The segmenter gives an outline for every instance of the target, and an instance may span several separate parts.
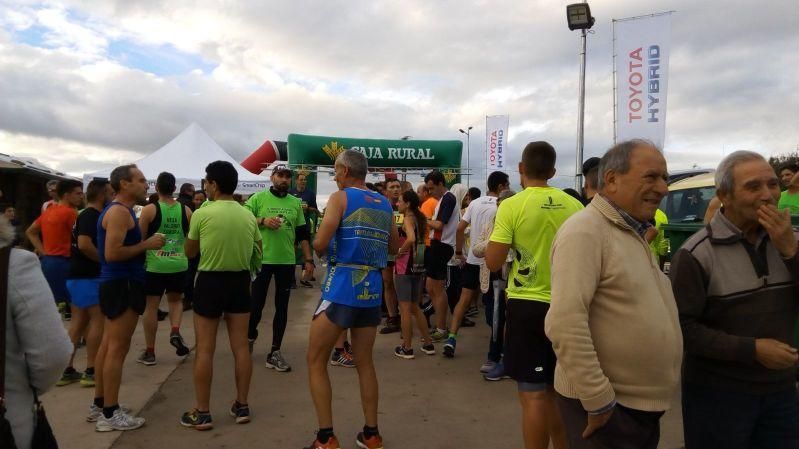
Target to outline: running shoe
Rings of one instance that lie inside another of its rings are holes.
[[[63,315],[64,321],[71,321],[71,315],[72,317],[71,311],[69,308],[65,309],[65,310]]]
[[[456,339],[452,337],[448,337],[443,347],[443,355],[448,358],[453,358],[455,354],[456,343]]]
[[[270,369],[274,369],[279,372],[287,372],[291,371],[291,367],[285,360],[279,350],[277,350],[267,355],[265,366]]]
[[[505,373],[504,363],[497,363],[494,369],[483,376],[486,381],[499,381],[504,379],[508,379],[511,377]]]
[[[94,387],[95,385],[95,374],[93,373],[91,374],[84,372],[82,376],[81,375],[80,383],[82,387]]]
[[[231,407],[230,411],[230,415],[235,418],[235,422],[238,424],[244,424],[250,422],[250,413],[248,405],[241,405],[238,401],[234,401],[233,405]]]
[[[397,357],[405,359],[413,359],[414,357],[414,352],[412,348],[408,349],[401,345],[395,347],[394,354]]]
[[[467,311],[465,315],[466,317],[470,317],[471,318],[476,316],[479,314],[479,310],[478,307],[473,305]]]
[[[355,368],[356,366],[354,360],[350,354],[346,350],[340,353],[338,350],[334,350],[331,357],[330,365],[335,366],[339,366],[347,368]]]
[[[151,366],[156,365],[156,361],[155,354],[146,350],[144,350],[141,354],[137,360],[137,362],[143,364],[147,366]]]
[[[344,348],[346,353],[351,357],[353,356],[353,353],[352,346],[349,342],[345,340],[344,343]]]
[[[359,448],[364,449],[383,449],[383,443],[382,438],[379,434],[369,437],[365,437],[363,432],[359,432],[356,439],[356,444]]]
[[[181,357],[185,356],[189,354],[190,350],[186,345],[180,333],[172,333],[170,337],[170,343],[176,350],[176,355]]]
[[[380,329],[379,333],[384,335],[393,333],[400,332],[401,329],[400,324],[400,320],[398,316],[390,317],[386,318],[386,323],[384,327]]]
[[[185,427],[193,428],[200,431],[209,430],[213,428],[212,418],[210,413],[201,413],[196,409],[184,413],[179,423]]]
[[[486,361],[480,368],[480,373],[485,374],[489,373],[490,372],[496,367],[497,363],[491,360],[486,360]]]
[[[81,381],[82,374],[73,368],[68,366],[63,372],[62,376],[56,384],[56,386],[65,386],[77,382]]]
[[[435,352],[436,353],[434,344],[432,342],[425,344],[424,343],[421,347],[422,352],[423,352],[427,355],[435,355]]]
[[[431,339],[435,342],[440,342],[446,340],[448,336],[448,332],[437,329],[435,329],[435,330],[431,332]]]
[[[86,418],[86,422],[94,423],[98,421],[101,416],[103,416],[103,411],[102,407],[99,407],[92,403],[89,409],[89,413]],[[123,411],[124,413],[128,414],[132,411],[129,407],[123,404],[119,404],[119,409]]]
[[[145,419],[141,417],[135,417],[124,411],[120,407],[114,411],[112,418],[106,418],[103,414],[96,421],[95,431],[100,432],[121,431],[134,430],[142,427],[145,423]]]
[[[306,281],[300,281],[300,285],[305,288],[313,288],[313,286],[310,282]]]
[[[328,440],[328,442],[324,444],[315,439],[313,443],[302,449],[340,449],[339,442],[335,436],[331,436]]]
[[[64,313],[67,308],[67,306],[66,302],[58,302],[57,304],[57,308],[59,313]]]
[[[475,322],[467,318],[463,318],[462,322],[461,323],[461,327],[467,328],[468,327],[473,327],[477,324]]]

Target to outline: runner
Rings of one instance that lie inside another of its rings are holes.
[[[290,194],[300,199],[305,218],[309,237],[308,242],[312,242],[315,235],[319,212],[316,200],[316,194],[307,188],[307,175],[303,173],[299,173],[296,179],[296,188],[291,190]],[[305,264],[301,244],[295,245],[296,263],[301,269],[300,285],[306,288],[313,288],[312,281],[314,280],[312,271],[310,277],[307,277],[307,273],[304,268]],[[296,288],[296,282],[295,271],[291,272],[293,277],[292,288]]]
[[[131,430],[141,427],[145,422],[144,418],[131,416],[127,410],[120,407],[118,400],[123,364],[129,350],[132,335],[138,322],[139,315],[145,310],[144,281],[144,252],[162,248],[166,242],[162,236],[156,235],[142,241],[139,225],[132,207],[137,202],[144,201],[147,196],[147,180],[135,165],[125,165],[116,168],[111,172],[110,183],[116,194],[114,201],[107,206],[98,218],[97,232],[98,256],[101,266],[99,293],[100,308],[105,317],[103,338],[96,359],[95,398],[87,421],[96,421],[96,431],[101,432]]]
[[[453,193],[449,192],[446,186],[444,176],[440,171],[434,170],[425,177],[425,182],[431,197],[439,199],[432,219],[428,220],[430,239],[429,250],[425,252],[426,282],[427,291],[430,295],[435,309],[436,319],[436,329],[431,335],[434,341],[441,341],[447,338],[446,322],[448,307],[448,301],[445,289],[445,282],[447,278],[448,264],[454,253],[455,233],[459,220],[458,201]]]
[[[339,443],[333,432],[332,391],[327,370],[327,361],[331,350],[344,329],[350,329],[354,355],[357,364],[365,426],[356,439],[357,446],[364,449],[375,449],[384,447],[377,426],[378,386],[372,354],[377,328],[380,322],[380,307],[382,287],[381,271],[386,265],[388,255],[397,253],[398,234],[392,220],[392,210],[385,197],[367,190],[364,183],[368,170],[366,157],[357,151],[345,150],[335,161],[335,180],[340,190],[331,195],[314,246],[319,255],[328,257],[328,271],[322,290],[322,297],[311,324],[307,357],[310,389],[319,423],[317,438],[307,449],[339,449]]]
[[[525,190],[503,201],[497,212],[493,231],[485,255],[486,266],[493,272],[502,268],[510,248],[516,252],[506,291],[508,297],[505,350],[505,370],[517,382],[522,411],[525,448],[547,449],[551,437],[555,449],[564,449],[566,445],[564,429],[555,406],[553,385],[556,360],[552,345],[544,332],[544,321],[551,297],[550,266],[550,251],[556,232],[569,217],[583,208],[581,203],[561,190],[549,186],[547,181],[554,176],[556,155],[554,148],[548,142],[531,142],[525,147],[519,167],[522,183]]]
[[[94,180],[89,183],[86,194],[88,205],[78,216],[73,232],[69,274],[66,284],[71,300],[73,317],[68,334],[73,344],[73,351],[69,363],[57,385],[62,386],[79,381],[83,387],[93,387],[95,383],[95,359],[102,338],[104,318],[100,310],[98,294],[100,279],[100,267],[97,249],[97,223],[101,212],[113,196],[113,191],[106,180]],[[73,368],[74,360],[80,338],[85,335],[87,353],[86,362],[86,371],[82,374]]]
[[[247,400],[252,372],[252,362],[247,340],[247,324],[249,320],[251,307],[250,284],[252,263],[261,259],[261,237],[253,215],[232,199],[232,195],[238,183],[238,173],[231,163],[217,160],[206,167],[205,188],[211,201],[194,212],[186,242],[185,253],[190,258],[200,254],[200,260],[194,300],[194,320],[196,344],[194,375],[196,401],[195,408],[183,414],[180,421],[181,425],[199,430],[210,430],[213,426],[210,410],[210,397],[214,355],[220,318],[224,314],[230,345],[235,364],[235,379],[237,394],[229,412],[237,424],[250,422],[250,412]]]
[[[183,308],[182,296],[185,288],[188,266],[188,260],[184,251],[185,237],[188,231],[192,212],[188,207],[172,198],[176,188],[175,176],[167,172],[161,172],[156,181],[157,201],[144,207],[139,223],[142,233],[147,237],[157,234],[165,236],[166,244],[162,249],[146,251],[146,269],[145,292],[147,296],[147,304],[143,319],[146,348],[136,362],[149,366],[156,365],[155,350],[155,342],[158,324],[158,316],[159,306],[162,296],[166,294],[169,310],[169,317],[171,329],[169,342],[176,350],[176,355],[180,357],[186,356],[190,352],[180,333]]]
[[[402,331],[402,345],[396,347],[394,351],[395,356],[406,359],[415,358],[412,346],[413,324],[414,317],[421,335],[422,341],[421,350],[428,355],[435,355],[435,348],[431,339],[424,315],[419,307],[422,293],[424,274],[424,255],[425,247],[423,238],[426,228],[426,216],[419,210],[420,202],[419,198],[415,192],[409,190],[402,193],[398,202],[398,211],[403,216],[402,227],[399,231],[400,246],[395,266],[397,295],[401,315]]]
[[[392,257],[389,257],[387,267],[382,270],[384,304],[387,312],[387,316],[384,327],[379,330],[380,334],[387,334],[399,332],[401,328],[401,319],[398,311],[397,294],[394,279],[394,271],[393,267],[395,262]],[[390,179],[385,182],[386,189],[385,192],[391,206],[394,211],[394,220],[398,230],[402,227],[402,222],[403,214],[399,213],[397,209],[397,203],[400,197],[401,191],[401,184],[399,180],[395,179]]]
[[[72,230],[77,218],[77,208],[83,205],[83,187],[79,181],[71,180],[64,180],[57,183],[55,188],[58,202],[47,207],[39,218],[34,221],[26,231],[26,235],[37,253],[41,258],[42,270],[52,291],[60,310],[63,310],[65,320],[71,320],[71,311],[69,307],[69,294],[66,287],[66,281],[70,268]]]
[[[292,368],[284,359],[280,350],[288,319],[288,307],[295,262],[295,241],[300,242],[305,262],[305,277],[310,278],[314,268],[314,264],[308,241],[309,237],[305,216],[299,199],[288,194],[292,173],[286,165],[278,165],[273,170],[271,177],[272,186],[267,190],[252,195],[244,206],[248,210],[256,217],[263,243],[263,257],[261,269],[252,284],[252,309],[249,324],[248,339],[252,347],[258,336],[258,326],[260,322],[271,278],[275,276],[275,312],[272,324],[272,346],[266,357],[266,367],[281,372],[288,372]]]
[[[471,201],[463,217],[458,226],[456,234],[456,258],[463,267],[461,275],[461,294],[452,316],[448,338],[443,348],[444,355],[449,358],[454,358],[458,331],[469,307],[476,300],[480,290],[480,267],[485,263],[483,258],[476,257],[470,244],[467,252],[468,258],[463,255],[466,228],[470,226],[472,237],[479,237],[486,226],[493,224],[497,209],[497,198],[501,192],[509,188],[509,176],[503,172],[495,171],[490,174],[487,180],[488,194]]]

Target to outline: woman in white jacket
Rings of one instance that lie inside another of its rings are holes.
[[[12,249],[10,255],[8,281],[8,294],[5,329],[6,340],[5,355],[5,367],[6,417],[10,423],[18,449],[29,449],[35,424],[34,399],[33,388],[40,395],[55,384],[68,362],[72,349],[72,345],[61,321],[50,289],[42,273],[39,261],[33,253],[19,249]],[[14,229],[4,217],[0,217],[0,249],[12,244],[14,237]]]

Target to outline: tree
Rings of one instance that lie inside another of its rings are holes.
[[[778,175],[780,170],[784,165],[789,164],[793,165],[795,171],[799,164],[799,149],[785,154],[780,154],[775,156],[771,156],[768,160],[769,163]]]

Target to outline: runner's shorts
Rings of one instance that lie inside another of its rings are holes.
[[[147,296],[161,296],[165,293],[176,293],[183,294],[186,286],[187,271],[173,273],[162,273],[146,272],[145,285],[144,289]]]
[[[480,290],[480,267],[481,266],[467,263],[462,267],[461,276],[461,287],[471,290]]]
[[[417,275],[402,275],[396,274],[394,280],[397,299],[402,302],[410,302],[418,304],[421,300],[423,287],[423,277],[421,274]]]
[[[41,268],[56,301],[57,302],[68,302],[70,298],[66,285],[67,278],[70,268],[70,263],[69,258],[60,256],[43,256],[41,259]]]
[[[432,279],[442,281],[447,279],[447,265],[454,254],[454,250],[453,247],[438,240],[431,240],[430,246],[425,252],[425,265],[426,275]]]
[[[139,315],[142,315],[145,309],[146,302],[143,283],[137,281],[126,279],[102,280],[99,287],[99,302],[102,313],[109,319],[114,319],[119,317],[129,309],[131,309]]]
[[[507,304],[506,332],[504,354],[504,361],[506,372],[510,377],[520,383],[553,385],[556,359],[551,342],[545,334],[544,321],[549,308],[549,304],[541,301],[517,299],[510,298]]]
[[[314,313],[314,319],[322,313],[325,313],[328,319],[339,327],[346,329],[356,328],[377,327],[381,321],[381,307],[355,307],[334,303],[327,300],[321,300],[319,305]]]
[[[89,278],[85,279],[68,279],[65,283],[71,299],[71,304],[80,308],[85,309],[99,304],[99,294],[100,278]]]
[[[195,313],[206,318],[218,318],[227,313],[250,313],[252,309],[250,287],[251,282],[250,271],[198,271],[197,279],[194,290],[193,308]]]

